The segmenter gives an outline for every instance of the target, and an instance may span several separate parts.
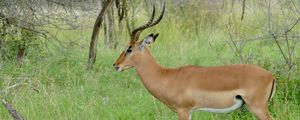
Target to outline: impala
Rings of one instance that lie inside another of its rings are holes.
[[[125,51],[124,50],[113,65],[117,71],[122,71],[129,68],[134,67],[146,88],[152,95],[165,104],[172,110],[177,113],[180,120],[186,120],[191,119],[191,114],[193,111],[202,110],[211,112],[222,113],[230,112],[239,108],[245,103],[248,107],[251,113],[252,113],[260,120],[270,120],[271,118],[268,109],[268,102],[273,95],[275,90],[275,80],[271,72],[256,66],[247,64],[209,67],[203,67],[190,65],[177,68],[167,68],[160,66],[152,55],[148,46],[155,41],[159,34],[151,34],[142,40],[138,40],[142,31],[159,23],[163,17],[165,9],[165,5],[164,3],[162,11],[157,20],[153,21],[155,14],[155,5],[153,8],[151,19],[145,24],[131,31],[131,39]]]

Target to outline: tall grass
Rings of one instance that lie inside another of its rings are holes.
[[[110,120],[172,120],[177,119],[176,114],[170,110],[164,105],[149,94],[136,74],[134,69],[130,69],[120,73],[115,71],[112,66],[115,60],[128,42],[128,35],[124,34],[124,38],[117,49],[109,49],[99,41],[97,60],[92,70],[88,71],[84,70],[87,58],[88,51],[89,30],[83,31],[59,31],[65,35],[58,36],[61,39],[70,39],[64,41],[63,49],[57,46],[48,46],[50,52],[42,58],[27,58],[24,65],[20,68],[16,67],[15,61],[6,61],[1,63],[0,76],[0,87],[5,88],[11,84],[23,82],[28,84],[9,91],[6,93],[2,93],[0,97],[8,99],[13,105],[26,119],[33,120],[49,119],[52,120],[78,120],[87,119]],[[201,28],[196,32],[183,21],[189,18],[187,17],[180,21],[172,20],[170,15],[165,18],[160,24],[148,30],[144,31],[142,37],[153,32],[161,33],[157,40],[151,47],[153,53],[159,63],[164,66],[169,67],[177,67],[183,65],[190,64],[204,66],[209,66],[231,64],[239,64],[240,62],[227,40],[229,39],[228,35],[224,29],[208,28]],[[244,53],[252,55],[251,62],[274,72],[278,79],[277,90],[269,108],[273,117],[279,120],[300,120],[300,114],[299,71],[294,72],[291,80],[287,81],[283,71],[282,65],[283,61],[276,45],[271,39],[266,41],[256,41],[247,43],[244,47]],[[216,114],[204,112],[197,112],[193,113],[193,119],[236,120],[251,120],[255,118],[247,109],[247,105],[243,109],[227,114]],[[7,120],[12,118],[4,107],[0,105],[0,120]],[[227,23],[227,18],[223,16],[223,18],[218,18],[218,25]],[[247,31],[250,35],[256,35],[257,31]],[[288,88],[283,84],[288,83]],[[254,21],[247,21],[250,24]],[[296,51],[300,51],[298,46]]]

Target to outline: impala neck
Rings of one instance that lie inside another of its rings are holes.
[[[163,67],[162,67],[157,63],[155,59],[151,54],[150,50],[146,48],[141,58],[139,63],[135,65],[136,70],[141,79],[142,79],[143,83],[148,90],[153,94],[157,97],[158,93],[156,92],[159,92],[158,89],[161,84],[160,83],[162,82],[161,77],[163,71],[164,71]]]

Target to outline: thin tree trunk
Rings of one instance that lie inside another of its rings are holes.
[[[112,7],[110,8],[109,9],[107,14],[108,20],[108,44],[110,48],[114,48],[116,47],[115,40],[114,36],[115,36],[114,21],[114,14],[113,14],[114,12]]]
[[[22,66],[25,55],[26,49],[25,42],[23,45],[19,45],[19,47],[17,57],[18,66],[21,67]]]
[[[8,21],[3,20],[1,21],[2,25],[2,28],[0,30],[0,60],[3,59],[5,59],[4,55],[2,54],[6,52],[3,51],[4,46],[5,48],[6,33],[7,35],[6,31],[7,33],[6,28],[8,27],[7,22]],[[0,14],[0,17],[3,17],[4,19],[4,16],[1,12]]]
[[[114,1],[116,2],[116,6],[118,15],[118,26],[119,30],[118,31],[118,35],[121,35],[122,33],[123,26],[122,25],[122,21],[125,16],[126,8],[125,4],[126,6],[126,1],[124,0],[121,1],[119,0]]]
[[[103,16],[103,24],[104,38],[104,45],[107,46],[109,45],[108,29],[108,16],[107,18],[108,15],[107,14]]]
[[[131,19],[131,21],[129,18],[127,13],[129,10],[128,11],[126,7],[126,14],[125,12],[126,16],[126,18],[125,16],[127,30],[129,35],[131,34],[131,30],[134,28],[135,24],[135,17],[134,19],[135,11],[135,7],[133,5],[132,1],[128,1],[131,2],[127,4],[130,5],[131,10],[132,8],[131,13],[131,17],[130,15]]]
[[[5,40],[3,40],[6,33],[5,26],[5,25],[4,21],[1,21],[2,25],[2,28],[0,30],[0,54],[1,52],[2,47],[3,45],[3,41]],[[1,56],[0,55],[0,57],[1,57]]]
[[[110,5],[111,5],[112,1],[113,0],[107,0],[107,1],[102,3],[102,9],[99,14],[95,22],[92,35],[90,44],[90,48],[88,62],[86,67],[87,69],[91,69],[96,60],[97,44],[98,37],[100,29],[103,19],[103,17]]]

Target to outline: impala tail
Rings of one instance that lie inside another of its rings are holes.
[[[276,79],[274,77],[272,84],[271,93],[270,94],[269,101],[272,99],[275,93],[276,89]]]

